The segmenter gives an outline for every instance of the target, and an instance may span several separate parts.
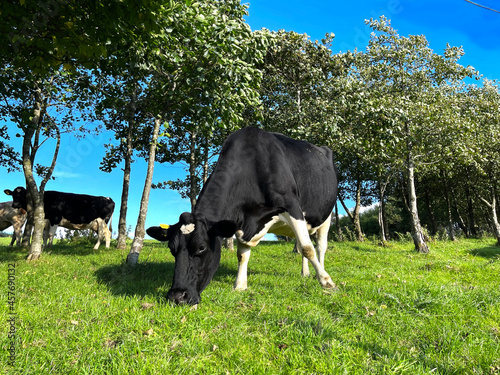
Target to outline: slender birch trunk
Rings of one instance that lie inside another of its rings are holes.
[[[150,193],[153,175],[155,158],[157,143],[161,121],[161,117],[154,120],[154,127],[152,139],[150,146],[148,164],[146,179],[141,200],[140,210],[135,231],[135,235],[130,252],[127,257],[127,264],[134,266],[137,264],[140,253],[142,249],[145,233],[145,224],[148,207]]]
[[[385,228],[385,206],[384,202],[385,198],[385,191],[386,185],[380,182],[381,178],[379,174],[379,181],[378,185],[379,189],[379,203],[378,220],[380,229],[380,233],[381,241],[386,243],[387,239]]]
[[[442,177],[444,182],[445,202],[446,200],[447,210],[447,214],[449,233],[449,240],[451,241],[456,241],[453,225],[452,211],[451,202],[449,195],[449,190],[447,181],[445,176],[443,172]]]
[[[338,241],[341,241],[340,235],[341,237],[340,223],[340,219],[338,209],[338,199],[335,203],[334,211],[335,217],[335,230],[337,235]]]
[[[350,212],[341,196],[339,195],[338,194],[338,199],[349,217],[354,225],[355,231],[357,238],[359,241],[363,241],[364,237],[364,236],[361,230],[360,222],[359,218],[360,200],[360,194],[359,197],[359,201],[358,198],[358,193],[357,191],[356,205],[352,213]]]
[[[495,185],[492,185],[491,192],[491,202],[482,197],[480,197],[481,200],[490,210],[491,217],[492,223],[491,222],[492,227],[495,237],[497,240],[497,245],[500,246],[500,224],[498,218],[497,211],[496,190],[494,186]]]
[[[45,186],[50,179],[54,170],[56,163],[60,146],[61,137],[59,128],[54,124],[53,120],[49,118],[48,127],[56,131],[56,145],[51,163],[38,189],[33,173],[33,167],[35,163],[35,157],[40,145],[39,137],[44,116],[47,116],[46,111],[50,97],[48,96],[44,97],[41,89],[36,83],[33,90],[34,102],[33,113],[30,124],[25,127],[22,148],[22,165],[26,183],[28,210],[28,217],[31,216],[29,225],[25,228],[25,242],[22,244],[29,244],[31,235],[30,250],[27,257],[27,261],[33,261],[38,259],[42,253],[43,233],[45,223],[44,204],[43,200],[44,196]],[[47,83],[52,84],[53,78]]]
[[[30,249],[27,259],[28,261],[37,260],[40,256],[42,252],[43,235],[44,223],[43,190],[39,191],[33,174],[33,166],[32,153],[36,152],[32,146],[32,139],[41,122],[42,116],[42,96],[41,89],[37,87],[34,91],[35,101],[31,126],[26,128],[23,141],[22,152],[22,157],[23,169],[28,190],[33,206],[33,231],[31,240]]]
[[[364,235],[361,228],[360,219],[361,197],[361,181],[360,178],[357,182],[356,193],[356,202],[353,215],[354,219],[353,221],[357,238],[358,241],[364,241]]]
[[[189,163],[190,185],[189,194],[191,206],[191,211],[193,211],[196,204],[197,195],[198,195],[197,189],[196,172],[196,147],[197,135],[195,131],[191,132],[190,155]]]
[[[130,182],[131,168],[131,161],[133,150],[132,144],[133,132],[135,128],[136,97],[136,93],[134,90],[131,100],[131,105],[128,123],[127,142],[125,156],[124,174],[123,179],[120,212],[118,230],[117,249],[123,250],[126,248],[127,230],[127,224],[126,222]]]
[[[33,202],[31,198],[31,195],[29,190],[26,191],[27,197],[26,195],[27,207],[27,219],[23,234],[22,245],[22,247],[29,247],[31,243],[31,236],[33,231],[34,225],[34,213]],[[28,185],[26,182],[26,186]]]
[[[414,171],[415,167],[414,163],[412,145],[410,140],[408,143],[408,194],[411,224],[411,231],[416,251],[420,253],[428,253],[429,251],[428,245],[426,244],[422,228],[420,222],[418,213],[416,192],[415,183]]]
[[[469,229],[467,225],[463,219],[461,213],[460,213],[458,204],[456,196],[454,192],[454,189],[450,186],[449,185],[450,194],[451,192],[450,202],[452,206],[452,208],[455,212],[458,222],[458,224],[465,234],[468,239],[470,237],[470,233]]]

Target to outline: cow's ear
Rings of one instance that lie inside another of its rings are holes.
[[[212,225],[209,231],[209,235],[213,235],[222,237],[227,238],[229,238],[233,236],[237,230],[237,227],[235,222],[226,220],[222,220]]]
[[[12,196],[13,192],[11,190],[7,189],[3,191],[5,192],[4,193],[7,195]]]
[[[169,228],[171,228],[167,225],[161,224],[163,225],[151,227],[146,230],[147,234],[153,238],[159,241],[168,241],[169,239]]]

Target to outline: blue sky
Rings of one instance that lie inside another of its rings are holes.
[[[395,0],[375,1],[359,0],[355,2],[315,0],[304,1],[286,0],[253,0],[242,2],[249,5],[247,21],[253,30],[264,28],[275,31],[282,29],[307,34],[314,40],[321,39],[327,32],[336,34],[332,47],[333,53],[356,49],[364,50],[368,42],[370,32],[363,20],[384,15],[392,20],[393,27],[398,30],[400,35],[425,35],[435,53],[441,53],[448,43],[453,46],[463,46],[466,55],[460,61],[462,65],[472,65],[488,79],[500,79],[500,14],[480,8],[463,0],[430,1],[426,0]],[[70,134],[64,135],[55,175],[57,180],[49,182],[46,189],[86,194],[109,196],[115,201],[114,230],[117,230],[123,173],[119,168],[109,174],[98,171],[98,167],[105,153],[103,146],[111,137],[108,133],[77,140]],[[167,190],[151,190],[146,227],[163,223],[174,224],[182,212],[191,210],[189,202],[180,198],[178,192]],[[127,222],[135,229],[147,165],[140,160],[132,164],[132,173]],[[182,165],[155,164],[154,182],[185,177],[186,173]],[[25,183],[21,172],[9,173],[0,166],[0,195],[7,188],[12,189]],[[39,152],[39,163],[47,163],[47,157],[53,153],[53,146],[48,142]],[[21,150],[21,138],[16,138],[16,126],[10,126],[11,143],[17,150]],[[491,0],[477,1],[483,5],[500,9],[500,2]],[[7,201],[9,196],[3,195],[0,201]]]

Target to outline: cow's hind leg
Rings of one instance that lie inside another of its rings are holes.
[[[251,247],[247,245],[242,243],[237,239],[237,246],[238,268],[238,274],[235,282],[234,289],[237,290],[247,290],[247,275],[248,263],[250,256],[251,251]]]
[[[298,247],[302,254],[313,266],[316,272],[316,276],[320,284],[324,288],[334,288],[336,287],[328,273],[325,271],[324,267],[319,261],[313,244],[310,238],[306,221],[303,219],[296,219],[288,214],[284,214],[286,218],[293,230],[296,236]],[[303,259],[303,267],[305,261]]]
[[[107,229],[103,219],[97,217],[96,222],[96,227],[92,228],[90,228],[95,230],[97,234],[97,241],[93,249],[95,250],[99,249],[102,237],[107,235],[106,234],[105,229]],[[108,240],[106,236],[106,244],[108,248],[109,246]]]
[[[102,234],[101,230],[98,230],[97,233],[97,241],[94,247],[92,248],[95,250],[99,249],[101,241]]]
[[[331,221],[331,214],[326,221],[318,228],[316,233],[317,245],[317,251],[318,259],[322,267],[324,268],[324,264],[326,251],[328,246],[328,232],[330,227]]]
[[[303,255],[302,256],[302,271],[301,273],[303,277],[308,277],[310,276],[309,265],[308,259]],[[303,253],[302,250],[299,250],[301,254]],[[297,247],[299,248],[298,244]]]
[[[45,225],[43,235],[43,244],[44,248],[51,247],[53,246],[53,242],[58,226],[59,225],[51,225],[49,220],[45,220]]]

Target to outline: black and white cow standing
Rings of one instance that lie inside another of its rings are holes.
[[[46,191],[44,194],[44,206],[45,218],[47,222],[44,232],[44,245],[51,242],[58,225],[70,229],[92,229],[97,232],[98,241],[93,249],[99,248],[101,238],[104,237],[106,242],[106,248],[110,247],[111,233],[106,224],[110,221],[115,207],[115,203],[111,198],[105,197],[80,194],[67,193],[55,191]],[[8,195],[13,197],[12,207],[27,209],[26,190],[24,187],[18,187],[12,191],[8,190],[3,191]]]
[[[22,228],[26,221],[27,217],[27,213],[24,209],[20,208],[12,208],[12,201],[0,203],[0,232],[12,226],[14,231],[12,238],[10,246],[12,246],[16,240],[18,246],[22,243]]]
[[[335,288],[334,283],[324,268],[324,258],[327,247],[327,235],[337,194],[337,173],[331,150],[326,147],[318,147],[307,142],[294,140],[283,135],[248,127],[229,135],[223,146],[215,169],[201,191],[193,212],[181,214],[179,222],[171,226],[148,227],[147,234],[160,241],[169,241],[168,245],[175,259],[173,283],[167,297],[179,304],[185,303],[196,304],[200,302],[200,294],[210,282],[219,265],[221,253],[221,238],[237,235],[238,273],[234,288],[241,291],[247,288],[247,268],[251,247],[256,246],[267,232],[295,237],[303,257],[303,274],[308,275],[307,260],[314,266],[319,283],[325,288]],[[317,234],[317,254],[310,238],[309,234]]]

